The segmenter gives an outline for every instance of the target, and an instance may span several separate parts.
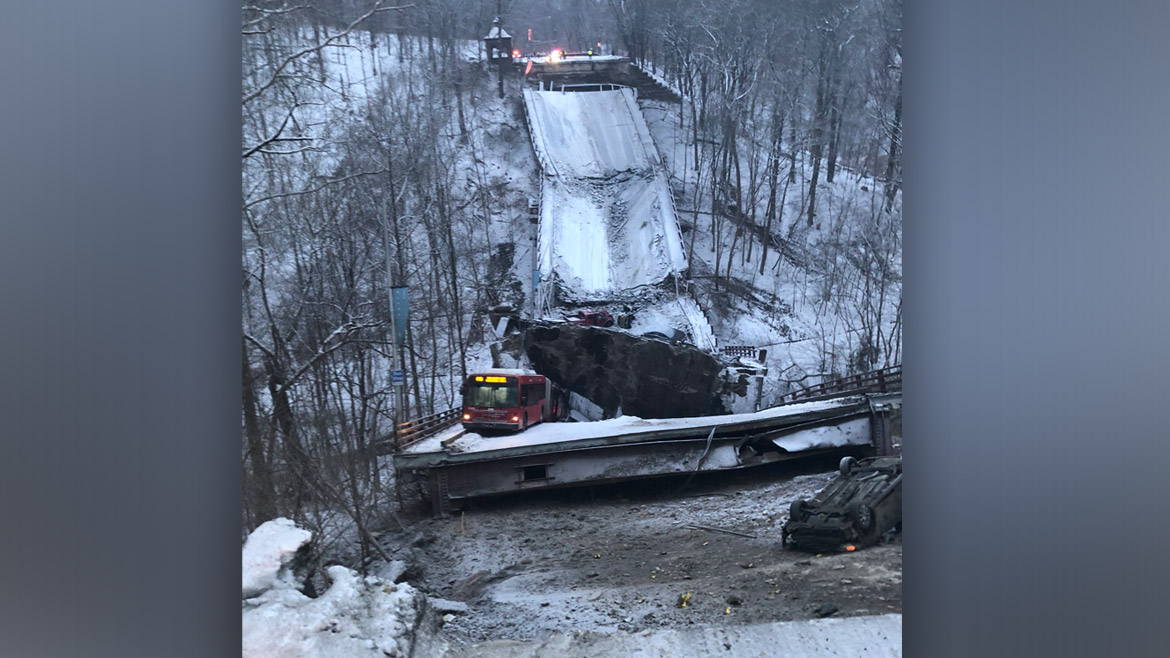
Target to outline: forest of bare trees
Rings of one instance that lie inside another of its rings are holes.
[[[901,13],[899,0],[505,0],[378,2],[371,0],[275,1],[247,2],[243,8],[242,115],[242,391],[244,528],[282,514],[296,519],[327,540],[348,527],[363,557],[378,549],[369,532],[387,519],[367,517],[392,495],[376,443],[392,431],[393,419],[432,413],[457,404],[458,383],[489,335],[484,313],[511,284],[499,262],[512,240],[502,230],[538,186],[534,170],[505,174],[492,165],[486,151],[528,148],[517,98],[498,100],[488,67],[472,57],[496,14],[524,48],[531,27],[534,48],[597,46],[627,54],[683,93],[677,119],[690,136],[679,176],[689,207],[709,209],[715,288],[732,274],[732,262],[779,268],[773,234],[808,255],[806,265],[822,273],[821,313],[834,314],[851,329],[851,368],[862,369],[900,359]],[[803,233],[829,216],[817,195],[821,182],[849,175],[880,181],[870,208],[851,207],[862,230],[822,231],[813,245]],[[390,341],[389,286],[410,286],[411,314],[406,343],[398,347],[409,385],[400,406],[389,381]]]

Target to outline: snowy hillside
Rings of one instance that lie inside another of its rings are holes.
[[[641,103],[657,144],[675,177],[676,201],[691,256],[692,288],[704,304],[721,345],[749,345],[768,350],[767,365],[780,377],[767,379],[766,400],[797,385],[785,385],[785,380],[801,380],[800,385],[810,385],[829,373],[843,374],[869,369],[856,358],[869,345],[874,357],[868,368],[901,363],[901,192],[897,195],[889,213],[884,210],[883,185],[872,177],[841,170],[832,183],[819,182],[819,220],[809,228],[804,219],[810,162],[806,154],[797,154],[796,182],[789,184],[778,224],[769,231],[785,250],[770,247],[765,256],[761,236],[722,218],[723,227],[712,220],[707,190],[697,190],[698,176],[691,161],[686,165],[689,125],[679,126],[676,106],[650,101]],[[767,200],[760,198],[757,209],[762,216]]]

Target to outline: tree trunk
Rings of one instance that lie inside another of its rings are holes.
[[[843,113],[838,105],[843,102],[839,88],[832,96],[829,112],[829,142],[827,158],[826,182],[833,183],[837,165],[840,131]]]
[[[242,338],[242,379],[244,426],[248,458],[252,474],[249,491],[253,504],[250,524],[253,528],[268,520],[275,518],[278,514],[274,496],[274,487],[271,471],[264,447],[264,438],[256,412],[257,402],[254,388],[255,378],[250,365],[246,344],[246,340]]]
[[[899,152],[902,108],[902,81],[899,73],[898,86],[898,93],[895,105],[895,111],[893,123],[891,130],[889,154],[885,175],[886,185],[886,201],[885,212],[890,212],[899,187],[900,179],[898,175],[900,150]]]
[[[796,122],[794,119],[790,124],[789,147],[789,162],[788,183],[796,183],[796,149],[797,145]]]
[[[810,228],[814,223],[816,195],[824,147],[826,118],[828,107],[828,97],[832,84],[829,67],[829,42],[827,36],[822,43],[822,49],[818,64],[819,73],[816,94],[816,102],[812,128],[811,141],[809,152],[812,163],[812,172],[809,185],[809,197],[807,211],[807,224]]]
[[[784,126],[785,116],[774,106],[772,120],[772,141],[769,153],[768,170],[769,199],[766,211],[766,223],[764,231],[763,248],[760,259],[759,275],[763,275],[766,262],[768,247],[771,241],[771,231],[772,223],[777,214],[777,192],[781,150],[782,146],[781,141]]]

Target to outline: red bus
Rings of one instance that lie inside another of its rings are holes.
[[[562,391],[547,378],[532,371],[496,369],[468,375],[463,387],[463,406],[462,423],[465,429],[501,429],[522,431],[528,427],[543,421],[562,421],[568,414],[567,398]]]

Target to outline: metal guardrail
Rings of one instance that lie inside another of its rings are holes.
[[[397,451],[423,440],[458,422],[462,408],[457,407],[441,412],[403,422],[398,425],[398,432],[396,447]]]
[[[742,357],[755,358],[758,354],[757,348],[752,346],[736,345],[730,345],[720,348],[720,352],[728,356],[737,357]]]
[[[902,389],[901,366],[898,365],[822,383],[786,394],[779,399],[777,404],[781,405],[801,401],[819,400],[857,392],[884,392]]]

